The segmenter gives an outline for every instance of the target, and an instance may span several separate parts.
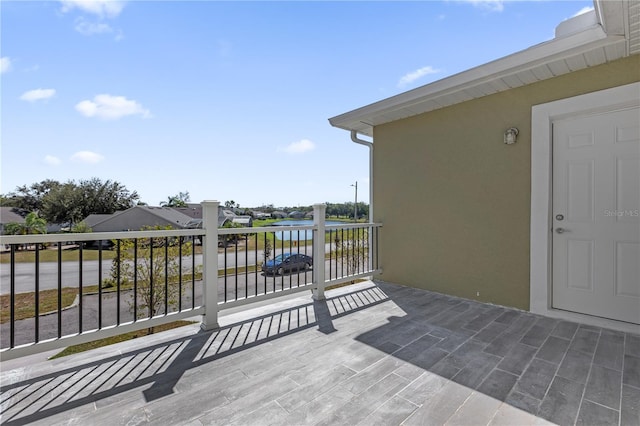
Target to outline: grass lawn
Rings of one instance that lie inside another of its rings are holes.
[[[15,319],[20,320],[28,318],[33,318],[35,315],[35,292],[21,293],[15,295]],[[50,290],[44,290],[40,292],[39,302],[40,304],[40,312],[43,313],[54,311],[58,309],[57,288]],[[0,295],[0,323],[10,322],[10,295]],[[76,288],[70,288],[66,287],[62,289],[62,308],[71,306],[78,292]]]

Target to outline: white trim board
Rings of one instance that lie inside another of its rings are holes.
[[[630,332],[638,333],[640,328],[638,325],[551,308],[551,241],[552,151],[551,142],[553,121],[571,116],[602,113],[640,106],[640,82],[537,105],[532,107],[531,172],[531,214],[530,237],[530,311],[538,314]]]

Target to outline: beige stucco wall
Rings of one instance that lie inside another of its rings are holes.
[[[473,299],[529,310],[529,284],[531,128],[531,106],[633,82],[640,81],[640,55],[614,62],[384,125],[374,128],[374,221],[383,223],[379,250],[384,280]],[[511,126],[521,130],[516,145],[503,145],[503,132]]]

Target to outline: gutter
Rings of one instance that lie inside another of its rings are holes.
[[[371,142],[358,138],[358,132],[352,129],[350,133],[352,141],[358,144],[363,145],[369,148],[369,222],[373,224],[373,210],[374,206],[373,199],[373,142]]]

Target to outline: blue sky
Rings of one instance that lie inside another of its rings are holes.
[[[557,24],[592,6],[592,1],[449,1],[306,2],[130,1],[1,1],[1,35],[0,56],[1,82],[1,194],[15,190],[16,186],[52,179],[61,181],[97,178],[115,180],[138,192],[142,201],[155,206],[176,193],[188,191],[194,203],[207,199],[234,200],[242,206],[302,206],[320,202],[341,202],[354,200],[353,182],[358,182],[358,201],[368,201],[368,153],[365,147],[351,143],[347,131],[332,128],[326,119],[552,39]]]

